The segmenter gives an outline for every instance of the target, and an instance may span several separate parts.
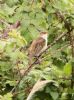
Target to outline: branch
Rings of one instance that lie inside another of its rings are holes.
[[[58,12],[57,15],[57,16],[61,18],[61,21],[64,21],[64,25],[68,32],[68,37],[70,42],[72,55],[72,58],[74,58],[74,36],[71,31],[72,29],[73,31],[73,27],[74,28],[69,20],[65,19],[62,13]],[[72,72],[71,76],[72,74],[71,83],[71,87],[73,90],[74,84],[74,62],[72,60]]]
[[[57,77],[57,79],[52,79],[55,80],[71,80],[71,77]],[[20,90],[22,91],[15,92],[13,93],[13,97],[15,97],[17,95],[25,92],[25,90]],[[40,80],[41,79],[37,80],[40,81]],[[31,87],[30,89],[32,89]]]
[[[34,2],[34,0],[32,0],[31,4],[31,8]]]
[[[65,25],[65,26],[67,29],[68,31],[65,33],[63,33],[59,36],[49,45],[48,46],[45,51],[43,51],[38,57],[39,59],[44,52],[45,52],[51,47],[55,44],[63,37],[67,34],[71,33],[73,30],[73,26],[72,28],[68,26],[70,26],[66,20],[65,22],[65,19],[63,15],[59,12],[56,14],[58,14],[62,21],[64,21]],[[28,67],[24,72],[23,75],[16,85],[12,90],[11,92],[15,92],[14,91],[21,81],[30,71],[34,65],[38,60],[37,58],[33,63],[29,66]],[[69,31],[68,29],[69,28]]]
[[[70,32],[66,32],[64,33],[63,33],[59,36],[49,45],[48,46],[45,51],[41,52],[41,55],[40,53],[39,57],[51,47],[55,44],[57,43],[55,42],[57,42],[63,37]],[[70,30],[71,33],[72,30],[74,29]]]
[[[22,77],[21,78],[12,90],[11,92],[13,93],[14,91],[20,83],[23,78],[28,74],[33,67],[34,65],[38,60],[37,58],[31,65],[27,67],[27,68],[24,72]],[[51,42],[50,46],[49,44],[45,51],[43,51],[38,57],[39,59],[44,52],[45,52],[51,47],[55,44],[56,44],[57,40],[58,41],[68,33],[67,31],[67,33],[63,33],[54,40],[52,44]],[[72,30],[71,29],[71,31],[72,31]]]
[[[16,64],[18,70],[18,74],[20,77],[21,79],[21,75],[19,65],[20,61],[18,60],[17,59]]]
[[[0,37],[1,38],[6,38],[8,36],[8,32],[9,32],[13,29],[15,29],[19,27],[20,25],[20,21],[18,21],[15,23],[11,25],[9,24],[5,21],[0,19],[0,23],[1,22],[7,26],[6,29],[3,30],[4,35],[3,33]]]
[[[15,97],[17,95],[25,92],[25,90],[23,90],[13,93],[13,97]]]
[[[45,4],[44,0],[41,0],[42,6],[46,5]]]
[[[67,44],[62,47],[55,50],[55,52],[51,52],[46,54],[48,55],[45,57],[41,59],[41,63],[45,58],[47,58],[47,56],[51,56],[52,56],[57,52],[61,51],[67,47],[71,45],[67,43]]]
[[[11,24],[8,24],[5,20],[1,19],[0,18],[0,23],[1,23],[5,24],[8,28],[10,25]]]

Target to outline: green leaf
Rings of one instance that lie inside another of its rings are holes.
[[[12,96],[14,96],[10,93],[8,93],[3,96],[3,100],[12,100]]]
[[[72,69],[71,62],[70,62],[66,63],[66,65],[64,67],[63,71],[65,75],[70,76],[71,74]]]
[[[53,100],[57,100],[59,95],[57,92],[53,92],[51,91],[50,93],[53,99]]]
[[[5,84],[9,84],[11,86],[15,86],[16,84],[16,82],[14,81],[7,80]]]
[[[11,8],[6,4],[4,4],[4,7],[3,7],[6,14],[8,15],[12,15],[13,14],[16,7],[17,6],[15,6]]]
[[[9,61],[5,62],[6,61],[2,62],[4,61],[0,61],[0,69],[3,71],[7,71],[11,69],[11,62],[7,62]]]

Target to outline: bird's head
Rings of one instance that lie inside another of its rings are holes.
[[[46,39],[48,35],[48,32],[41,32],[40,35],[40,37],[44,37],[42,38]]]
[[[40,35],[47,35],[49,33],[47,32],[40,32]]]
[[[41,32],[40,35],[40,37],[44,37],[42,38],[46,39],[48,35],[48,32]]]

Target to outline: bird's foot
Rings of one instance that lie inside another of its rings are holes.
[[[41,64],[41,59],[40,61],[39,57],[36,56],[35,59],[38,60],[34,63],[37,64]]]

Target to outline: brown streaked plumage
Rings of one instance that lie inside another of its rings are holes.
[[[39,36],[36,40],[33,41],[28,50],[29,58],[29,64],[33,63],[32,62],[32,58],[36,56],[39,56],[41,52],[45,50],[47,46],[47,33],[45,32],[41,32],[40,34],[40,38]]]

